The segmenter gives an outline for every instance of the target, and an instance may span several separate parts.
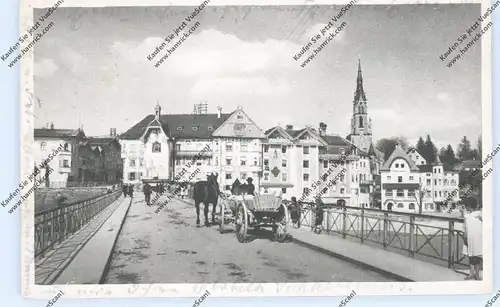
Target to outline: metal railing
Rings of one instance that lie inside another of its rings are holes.
[[[48,250],[52,248],[55,244],[60,244],[67,238],[82,228],[114,201],[119,198],[121,194],[121,190],[117,190],[111,193],[99,195],[85,200],[67,204],[58,208],[43,211],[35,214],[35,234],[34,238],[35,248],[35,258],[43,257]]]
[[[317,227],[315,204],[303,202],[301,206],[301,227],[305,226],[313,228],[319,227],[329,235],[341,235],[344,239],[348,238],[358,240],[362,244],[370,244],[381,245],[386,250],[390,249],[405,254],[413,258],[420,257],[435,259],[430,262],[437,262],[441,264],[447,263],[449,268],[453,268],[457,265],[467,265],[466,258],[462,253],[464,237],[463,226],[463,219],[401,212],[387,211],[376,209],[334,205],[326,205],[323,210],[323,222]]]

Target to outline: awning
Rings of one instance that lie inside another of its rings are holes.
[[[389,190],[398,189],[417,189],[419,188],[419,184],[417,183],[384,183],[383,185],[383,189]]]

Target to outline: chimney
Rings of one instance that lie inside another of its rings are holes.
[[[220,119],[222,114],[222,108],[223,107],[219,106],[217,108],[218,112],[217,110],[217,118]]]
[[[286,125],[286,130],[293,130],[293,125]]]
[[[110,128],[110,136],[114,136],[112,137],[116,136],[116,128]]]
[[[319,133],[321,136],[326,135],[326,133],[327,125],[325,123],[321,122],[319,124]]]
[[[54,130],[54,126],[53,122],[51,122],[50,127],[51,130]]]

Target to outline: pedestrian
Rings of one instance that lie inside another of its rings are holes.
[[[59,208],[64,206],[66,204],[67,198],[67,197],[62,194],[59,190],[56,197],[57,205]]]
[[[464,200],[465,209],[466,211],[464,217],[464,236],[465,234],[464,243],[463,254],[467,255],[469,259],[470,273],[465,279],[468,280],[481,280],[480,272],[482,269],[482,252],[483,248],[482,241],[482,213],[475,198],[471,197]]]
[[[133,192],[134,188],[133,184],[129,184],[128,189],[128,194],[132,199],[133,195]]]
[[[124,198],[126,198],[128,193],[128,188],[127,184],[123,184],[122,186],[122,190],[124,195]]]
[[[314,233],[320,234],[322,230],[323,221],[324,215],[324,210],[323,212],[324,207],[324,203],[322,201],[320,197],[318,197],[317,199],[316,197],[314,212],[315,210],[315,223],[313,229]]]
[[[247,195],[254,195],[255,193],[255,187],[252,182],[253,182],[253,180],[250,176],[248,179],[247,177]]]
[[[300,222],[301,224],[300,217],[301,213],[300,206],[297,202],[296,196],[291,198],[291,203],[289,207],[290,209],[290,215],[292,220],[292,224],[295,224],[297,228],[300,228]]]
[[[152,191],[151,186],[147,183],[145,183],[143,187],[143,190],[145,197],[146,204],[149,206],[151,205],[150,202],[151,195]]]

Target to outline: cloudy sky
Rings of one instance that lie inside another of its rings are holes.
[[[321,120],[328,125],[327,131],[345,136],[350,132],[350,120],[357,73],[357,60],[361,59],[369,115],[372,119],[374,140],[403,134],[414,144],[418,136],[429,134],[439,146],[451,143],[455,148],[463,134],[475,141],[481,130],[480,59],[480,44],[476,44],[450,69],[438,58],[479,15],[479,7],[472,5],[437,5],[365,6],[360,5],[350,9],[340,22],[346,21],[346,28],[304,68],[292,58],[311,37],[319,31],[341,7],[337,6],[241,7],[206,7],[196,19],[201,25],[158,69],[146,58],[165,37],[171,33],[193,9],[192,7],[156,8],[60,8],[51,16],[55,26],[35,45],[35,93],[41,100],[41,106],[35,109],[37,128],[53,122],[56,128],[76,128],[81,124],[87,135],[106,135],[111,127],[123,132],[152,112],[157,100],[163,106],[163,113],[190,113],[195,103],[206,100],[212,113],[220,105],[226,113],[240,105],[263,130],[276,125],[292,124],[298,128],[308,124],[316,127]]]

